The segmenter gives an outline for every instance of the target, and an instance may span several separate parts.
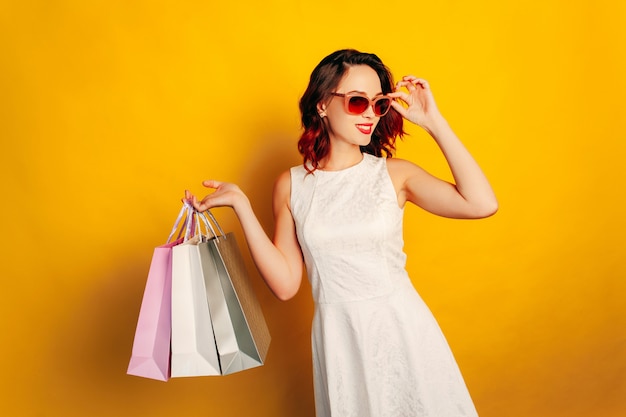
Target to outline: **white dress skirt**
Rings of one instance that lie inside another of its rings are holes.
[[[315,311],[312,328],[312,343],[316,413],[317,417],[453,417],[478,416],[452,352],[435,319],[414,288],[405,269],[406,257],[403,251],[402,226],[403,210],[398,207],[396,194],[387,170],[386,159],[363,153],[363,160],[355,166],[339,171],[316,171],[309,175],[302,165],[291,169],[291,208],[315,302]]]

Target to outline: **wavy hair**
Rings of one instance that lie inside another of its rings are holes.
[[[319,163],[330,151],[330,138],[328,128],[318,113],[317,105],[330,99],[342,79],[350,67],[360,65],[366,65],[372,68],[377,74],[380,80],[383,94],[391,93],[394,88],[393,78],[391,72],[375,54],[365,53],[352,49],[343,49],[332,53],[323,59],[312,72],[308,86],[299,103],[303,132],[298,142],[298,150],[302,154],[305,167],[310,173],[319,168]],[[381,118],[373,133],[369,144],[361,147],[361,151],[377,156],[393,157],[396,138],[404,135],[402,116],[392,108],[386,115]]]

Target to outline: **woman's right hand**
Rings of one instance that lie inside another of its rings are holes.
[[[185,199],[193,205],[196,210],[202,212],[215,207],[223,207],[225,206],[234,208],[237,212],[237,208],[244,204],[249,206],[249,201],[247,197],[239,187],[235,184],[217,181],[215,180],[205,180],[202,184],[206,187],[215,191],[207,195],[200,201],[189,191],[185,189]]]
[[[229,206],[233,208],[240,222],[253,260],[258,270],[273,293],[281,300],[286,300],[293,297],[297,292],[302,279],[303,263],[302,253],[296,236],[295,225],[289,207],[290,185],[290,172],[286,170],[275,185],[274,198],[275,229],[274,240],[270,239],[255,214],[248,198],[237,185],[213,180],[203,181],[204,186],[215,191],[205,196],[200,202],[190,191],[185,191],[185,201],[190,203],[197,210],[202,212],[215,207]]]

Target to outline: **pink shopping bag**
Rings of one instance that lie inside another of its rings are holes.
[[[181,221],[184,213],[189,208],[184,206],[179,215],[169,236],[166,244],[155,247],[147,279],[142,301],[133,344],[131,357],[126,374],[164,381],[170,380],[171,337],[171,314],[172,274],[172,248],[181,243],[183,239],[179,237],[176,241],[170,242]]]
[[[155,248],[146,284],[135,334],[131,357],[127,374],[165,381],[169,380],[170,374],[171,307],[172,247],[179,243],[178,241],[164,245]]]

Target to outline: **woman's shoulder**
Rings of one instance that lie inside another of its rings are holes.
[[[286,187],[284,186],[290,184],[291,180],[292,170],[296,167],[292,167],[280,173],[276,178],[275,183],[275,187]]]
[[[387,158],[386,163],[389,174],[395,182],[396,181],[404,182],[405,179],[412,176],[417,175],[425,171],[416,164],[406,159],[398,158],[392,157],[394,158]]]
[[[291,190],[291,170],[287,169],[278,175],[274,183],[273,195],[275,203],[278,201],[283,201],[288,203]]]
[[[408,160],[400,158],[393,157],[391,158],[386,158],[386,162],[388,169],[392,170],[401,170],[401,171],[414,169],[419,167],[414,163]]]
[[[280,173],[276,178],[274,184],[275,191],[278,190],[290,190],[292,182],[295,180],[296,182],[304,180],[308,173],[303,165],[298,165],[289,168]]]

